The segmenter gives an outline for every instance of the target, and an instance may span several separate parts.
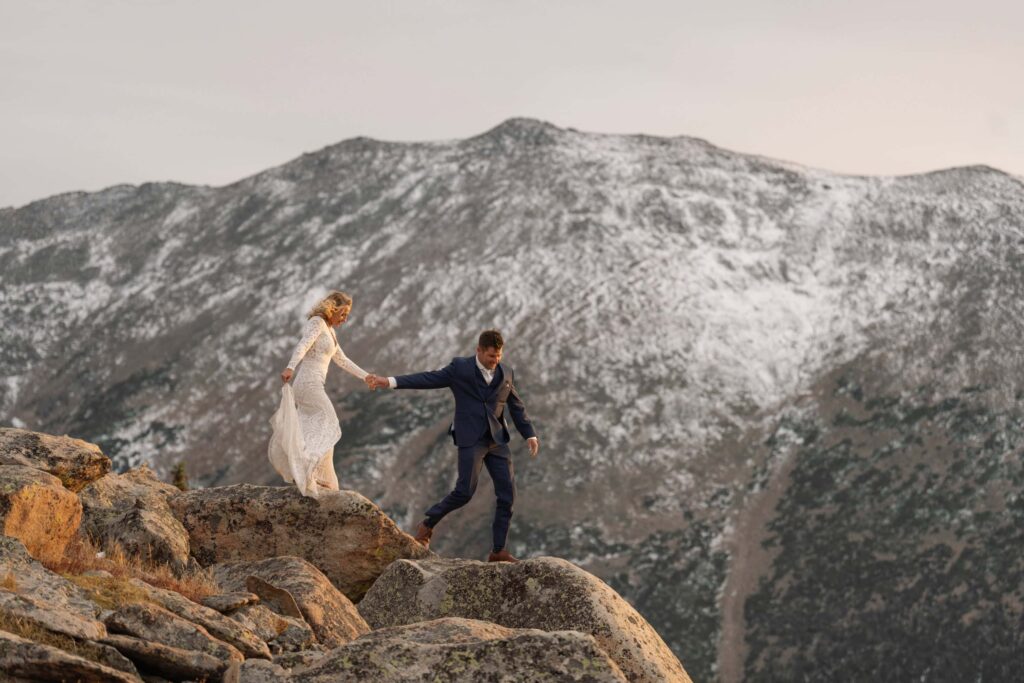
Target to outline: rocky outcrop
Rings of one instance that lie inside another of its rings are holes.
[[[306,651],[291,653],[284,653],[274,657],[273,663],[287,670],[300,669],[307,668],[324,657],[326,653],[319,651],[308,650]]]
[[[399,558],[424,558],[432,555],[403,532],[372,502],[354,491],[327,491],[317,500],[301,496],[293,486],[279,487],[238,485],[189,491],[171,499],[171,507],[188,532],[193,556],[204,566],[226,562],[253,561],[276,556],[294,556],[303,558],[318,568],[351,600],[358,601],[373,582],[390,563]]]
[[[571,631],[546,632],[534,629],[511,629],[480,621],[453,618],[432,621],[375,631],[330,652],[306,665],[287,670],[283,667],[272,669],[264,664],[251,667],[244,664],[239,667],[239,683],[255,683],[272,680],[284,680],[296,683],[322,683],[372,681],[383,683],[422,681],[449,683],[480,680],[509,681],[583,681],[590,683],[623,683],[627,680],[619,668],[598,645],[593,636]]]
[[[34,558],[54,558],[62,556],[68,544],[78,531],[82,515],[82,507],[77,496],[63,486],[57,477],[32,467],[21,465],[0,465],[0,531],[6,536],[18,538]]]
[[[29,596],[90,620],[97,616],[98,608],[87,596],[83,590],[63,577],[47,569],[39,562],[29,555],[23,544],[17,539],[0,536],[0,581],[9,575],[15,586],[13,590],[20,594]]]
[[[266,602],[288,605],[281,612],[289,616],[301,617],[310,625],[320,643],[329,648],[344,644],[368,632],[370,628],[350,600],[330,583],[327,577],[313,565],[299,557],[276,557],[256,562],[225,563],[212,566],[210,570],[218,584],[226,590],[250,590]]]
[[[138,676],[139,672],[132,661],[121,654],[118,650],[111,646],[97,641],[76,640],[71,648],[75,651],[71,653],[89,660],[134,676]],[[110,638],[109,632],[104,638]]]
[[[136,637],[111,634],[106,637],[103,642],[111,646],[147,670],[173,680],[199,680],[216,679],[231,662],[222,662],[212,655],[197,651],[178,648]]]
[[[242,663],[233,663],[225,673],[223,679],[223,683],[278,683],[288,679],[288,670],[275,663],[259,660],[249,660]]]
[[[141,680],[135,675],[68,653],[63,650],[31,641],[13,634],[0,630],[0,670],[4,675],[3,680],[12,682],[25,681],[76,681],[80,683],[137,683]]]
[[[32,467],[57,477],[63,485],[70,490],[76,492],[110,471],[112,463],[95,444],[66,436],[56,436],[12,428],[0,428],[0,465],[16,465]]]
[[[373,629],[447,617],[461,617],[486,620],[509,628],[533,628],[548,631],[574,630],[592,635],[632,682],[690,681],[682,665],[651,626],[624,600],[601,580],[566,561],[554,558],[539,558],[512,564],[456,560],[396,561],[376,582],[358,607]]]
[[[155,605],[143,603],[122,606],[107,617],[104,622],[111,633],[131,636],[182,650],[207,654],[224,663],[222,669],[231,661],[241,661],[245,658],[236,648],[213,637],[202,627],[178,616],[171,612]]]
[[[265,642],[254,633],[237,622],[208,607],[196,603],[173,591],[158,588],[134,578],[130,583],[141,590],[154,602],[185,620],[203,627],[210,635],[234,647],[246,657],[252,657],[270,659],[271,653]]]
[[[96,480],[79,492],[85,506],[114,508],[130,506],[140,499],[151,505],[160,501],[166,501],[182,493],[179,489],[160,480],[150,468],[144,465],[121,474],[109,473]]]
[[[44,638],[43,650],[21,647],[6,643],[0,647],[13,648],[9,662],[19,661],[29,668],[42,678],[51,665],[56,671],[66,671],[67,680],[75,680],[78,675],[87,681],[90,674],[80,672],[75,663],[62,657],[53,658],[48,649],[55,644],[62,648],[67,644],[68,656],[79,657],[133,675],[137,673],[132,663],[113,649],[98,642],[108,634],[105,625],[96,619],[99,609],[78,586],[47,569],[29,555],[22,544],[15,538],[0,537],[0,579],[4,579],[4,587],[0,589],[0,623],[22,635],[34,633],[53,634]]]
[[[94,619],[84,617],[26,594],[20,594],[0,589],[0,616],[6,619],[20,620],[51,632],[85,640],[96,640],[106,636],[106,629],[102,623]]]
[[[612,589],[569,563],[548,558],[509,565],[435,559],[369,501],[354,492],[328,492],[316,501],[300,497],[293,488],[242,486],[180,492],[143,469],[119,475],[107,473],[87,482],[91,451],[85,447],[81,467],[63,467],[65,479],[82,485],[77,496],[50,473],[24,462],[0,464],[0,522],[26,540],[0,534],[0,630],[0,671],[10,680],[148,680],[308,681],[519,680],[542,681],[688,681],[684,671],[650,627]],[[86,532],[100,541],[116,541],[132,555],[180,570],[205,562],[203,582],[193,583],[190,571],[173,579],[164,568],[130,563],[93,566],[88,555],[78,554],[62,567],[81,566],[69,580],[49,570],[28,551],[51,559],[77,530],[84,503]],[[208,593],[207,579],[215,580],[221,591],[201,604],[175,591],[153,585],[177,586],[192,596]],[[359,609],[339,586],[364,600]]]
[[[321,648],[313,631],[304,619],[280,614],[273,611],[265,604],[250,604],[237,609],[229,613],[229,617],[257,635],[266,642],[272,654],[277,655]]]
[[[102,547],[111,542],[117,542],[130,554],[155,563],[168,564],[177,574],[183,572],[189,564],[189,534],[171,511],[167,500],[181,492],[176,488],[158,480],[150,469],[144,467],[121,474],[108,474],[87,485],[79,494],[83,507],[82,529]]]

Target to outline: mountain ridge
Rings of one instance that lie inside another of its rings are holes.
[[[852,178],[909,178],[961,171],[994,172],[1024,184],[1024,177],[982,163],[951,167],[905,174],[865,174],[843,173],[764,155],[746,153],[718,146],[706,139],[687,135],[662,136],[643,133],[608,133],[584,132],[572,127],[560,127],[545,120],[528,117],[511,117],[481,133],[467,138],[411,141],[390,140],[363,135],[353,136],[308,152],[304,152],[281,163],[221,185],[175,181],[147,181],[137,184],[121,183],[91,191],[71,190],[29,201],[25,204],[0,207],[0,212],[25,209],[37,203],[69,196],[80,198],[126,188],[141,189],[147,186],[166,186],[213,190],[225,189],[309,158],[314,158],[349,146],[370,145],[393,146],[442,146],[454,144],[464,144],[513,131],[512,137],[520,137],[519,131],[538,131],[652,141],[683,141],[705,146],[709,149],[747,157],[799,170]]]
[[[935,530],[891,524],[885,508],[899,498],[883,485],[873,490],[878,509],[866,515],[846,495],[859,475],[915,492],[929,525],[969,512],[986,523],[961,530],[969,548],[984,547],[978,528],[1016,538],[981,500],[958,494],[929,500],[927,479],[901,478],[921,461],[954,491],[957,471],[1003,504],[1012,523],[1020,482],[1012,457],[1024,442],[1015,425],[1022,361],[1016,349],[1024,296],[1024,191],[1014,178],[973,167],[906,177],[846,176],[776,163],[694,142],[568,132],[548,124],[513,122],[466,140],[432,145],[346,141],[220,188],[156,185],[58,199],[0,215],[0,314],[9,322],[0,336],[0,419],[98,442],[121,469],[149,461],[162,473],[183,459],[199,484],[273,483],[264,448],[283,368],[305,312],[323,289],[341,287],[356,296],[352,321],[338,333],[347,354],[367,370],[390,374],[429,369],[471,352],[479,329],[499,325],[543,445],[539,460],[518,460],[519,498],[511,540],[513,553],[558,554],[583,565],[632,601],[699,679],[797,677],[770,641],[774,633],[801,648],[791,624],[814,623],[814,610],[856,595],[818,642],[843,644],[830,675],[887,671],[893,656],[862,629],[843,630],[869,614],[870,584],[853,575],[846,593],[816,583],[824,568],[806,563],[791,544],[822,541],[797,534],[802,514],[814,515],[827,547],[846,548],[845,519],[886,528],[880,546],[900,541],[908,549],[895,560],[874,560],[910,582]],[[407,529],[451,485],[450,404],[443,392],[366,392],[353,378],[333,372],[327,382],[345,432],[334,456],[344,485],[362,491]],[[486,483],[467,508],[449,518],[435,539],[440,553],[474,557],[490,516]],[[973,667],[986,642],[983,628],[1014,614],[1011,607],[990,607],[985,620],[947,645]],[[792,590],[812,596],[777,616],[763,612],[785,565]],[[998,586],[1019,595],[1010,543],[998,550]],[[929,608],[894,592],[890,619],[921,620]],[[750,577],[736,575],[744,550],[779,543]],[[746,588],[727,601],[719,595],[734,574]],[[832,457],[851,478],[821,475]],[[800,666],[812,671],[817,654],[808,642]],[[908,439],[942,444],[923,456]],[[946,591],[957,573],[926,578]],[[963,420],[971,411],[986,417],[980,431]],[[918,675],[928,667],[922,655],[911,663]],[[996,472],[984,480],[972,460]],[[805,484],[813,472],[822,496]]]

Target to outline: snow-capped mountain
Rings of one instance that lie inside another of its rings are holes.
[[[265,448],[283,369],[309,306],[327,289],[343,289],[356,299],[352,317],[338,334],[345,353],[367,370],[389,375],[434,368],[473,350],[479,330],[496,325],[543,443],[541,457],[530,461],[520,441],[512,552],[566,556],[600,575],[636,604],[699,680],[891,677],[991,679],[1020,666],[1024,604],[1024,418],[1019,407],[1024,273],[1024,182],[984,166],[893,178],[843,176],[720,149],[698,139],[588,134],[515,118],[478,137],[443,143],[399,144],[359,138],[340,143],[224,188],[155,184],[62,195],[0,212],[0,422],[91,439],[123,466],[148,460],[162,472],[185,460],[194,483],[275,482]],[[445,434],[452,406],[447,392],[372,392],[334,367],[327,381],[344,429],[335,459],[343,487],[359,489],[410,528],[454,478],[454,450]],[[486,553],[492,496],[485,483],[473,503],[438,526],[436,549],[472,557]]]

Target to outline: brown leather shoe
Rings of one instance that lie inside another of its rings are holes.
[[[488,562],[510,562],[514,563],[519,561],[508,552],[507,549],[503,549],[497,552],[491,552],[488,557]]]
[[[418,526],[414,539],[425,548],[429,548],[430,540],[432,536],[433,529],[422,522]]]

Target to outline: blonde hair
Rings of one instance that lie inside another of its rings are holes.
[[[326,296],[311,309],[307,318],[318,316],[324,319],[325,321],[332,317],[340,308],[352,305],[353,300],[348,294],[338,291],[333,291]]]

